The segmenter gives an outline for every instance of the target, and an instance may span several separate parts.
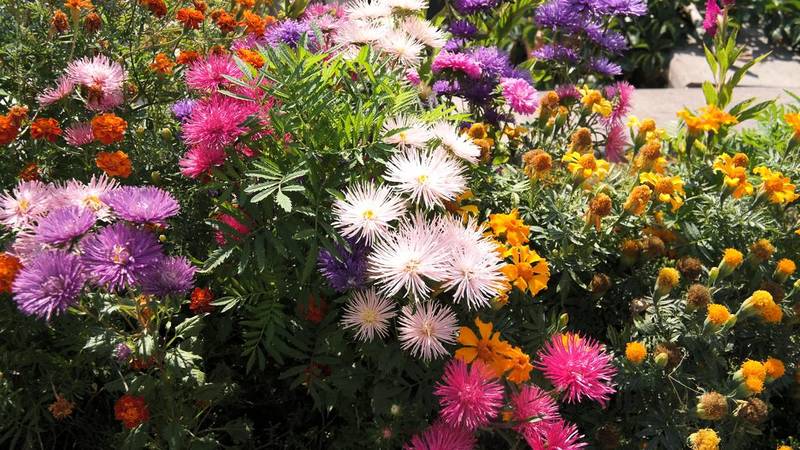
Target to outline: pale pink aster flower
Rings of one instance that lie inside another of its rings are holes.
[[[189,117],[182,126],[183,137],[187,144],[194,146],[204,146],[210,149],[219,149],[231,144],[240,136],[250,130],[243,124],[250,116],[257,113],[259,108],[257,103],[240,101],[230,97],[219,94],[215,94],[210,97],[197,103]]]
[[[476,440],[473,434],[467,430],[461,427],[452,427],[440,420],[438,420],[422,433],[413,436],[410,442],[403,447],[404,450],[472,450],[476,444]]]
[[[401,148],[409,148],[407,147],[419,148],[423,147],[433,136],[428,127],[416,118],[400,114],[385,121],[382,130],[384,135],[383,142],[389,144],[396,145]]]
[[[334,202],[333,209],[334,213],[338,218],[332,223],[344,236],[363,240],[370,246],[374,240],[388,231],[391,227],[390,223],[401,217],[405,212],[405,204],[401,198],[392,194],[391,189],[386,186],[377,187],[374,183],[364,183],[354,185],[345,192],[345,199]]]
[[[449,306],[430,302],[415,303],[415,307],[405,306],[398,321],[399,340],[403,349],[411,352],[412,356],[419,357],[426,361],[449,354],[442,343],[451,344],[455,343],[459,328],[456,316]]]
[[[440,147],[429,151],[419,151],[415,149],[408,149],[393,156],[386,166],[385,180],[393,184],[396,190],[410,195],[414,203],[422,203],[429,209],[443,205],[444,200],[452,201],[458,195],[466,190],[466,180],[463,174],[464,168],[461,164],[449,156],[445,150]]]
[[[217,167],[223,165],[227,156],[224,148],[212,148],[202,145],[197,145],[190,148],[179,161],[180,170],[183,175],[192,178],[197,178],[204,174],[207,174],[213,167]]]
[[[9,229],[17,231],[30,227],[40,217],[44,215],[49,211],[50,197],[50,187],[38,181],[20,181],[16,187],[10,192],[7,191],[0,195],[0,223]]]
[[[417,16],[408,16],[400,24],[401,29],[410,36],[420,42],[430,47],[437,49],[443,47],[447,40],[445,33],[438,28],[432,25],[429,21]],[[392,1],[407,1],[405,0],[389,0]],[[408,0],[413,2],[414,0]]]
[[[545,376],[563,396],[568,403],[580,402],[584,397],[596,401],[605,406],[612,394],[616,392],[613,381],[617,371],[612,362],[612,355],[607,353],[604,346],[590,338],[586,338],[572,333],[554,335],[539,352],[537,365],[543,372]]]
[[[344,8],[345,14],[346,17],[351,20],[361,20],[380,19],[388,17],[391,15],[391,9],[384,0],[355,0],[346,4]]]
[[[513,411],[513,419],[519,423],[514,429],[525,436],[529,433],[537,433],[538,428],[542,422],[549,421],[558,420],[559,416],[558,407],[555,401],[548,392],[535,385],[523,385],[519,392],[512,397],[511,404]]]
[[[585,447],[587,443],[579,441],[584,438],[579,432],[576,426],[560,419],[556,420],[539,422],[535,428],[524,434],[526,440],[532,450],[578,450]]]
[[[374,44],[380,40],[391,29],[385,26],[362,21],[347,21],[338,28],[335,33],[334,39],[336,43],[346,46],[356,44]],[[340,53],[347,54],[352,54],[356,57],[360,48],[348,48],[344,51]]]
[[[415,12],[426,11],[428,7],[428,2],[425,0],[384,0],[384,2],[393,12],[403,14],[411,13]]]
[[[66,128],[64,132],[65,141],[69,145],[75,147],[81,147],[89,144],[93,142],[94,138],[91,126],[89,123],[75,123]]]
[[[500,83],[503,96],[513,111],[519,114],[532,114],[536,109],[538,102],[535,89],[525,80],[516,78],[503,78]]]
[[[373,288],[354,292],[345,307],[343,312],[342,323],[345,328],[356,328],[356,338],[365,342],[372,341],[376,335],[380,338],[388,336],[388,322],[396,315],[395,304],[391,299],[379,296]]]
[[[91,58],[86,57],[72,62],[67,66],[66,73],[75,85],[81,85],[87,89],[87,108],[97,111],[107,111],[120,105],[123,101],[123,85],[128,76],[122,66],[103,55],[98,55]]]
[[[414,38],[401,31],[394,30],[390,30],[382,36],[382,38],[375,43],[376,48],[390,56],[392,60],[397,60],[401,66],[408,67],[414,67],[418,65],[422,58],[421,54],[425,49],[423,45]]]
[[[54,103],[72,94],[75,88],[75,83],[65,74],[58,78],[56,86],[52,88],[48,88],[38,95],[37,98],[38,103],[43,107]]]
[[[195,90],[208,91],[216,91],[221,87],[230,84],[229,80],[225,78],[226,75],[236,78],[242,77],[242,73],[230,55],[218,55],[212,54],[205,59],[194,62],[185,73],[185,79],[187,86]]]
[[[480,64],[469,55],[462,53],[451,53],[446,51],[442,51],[435,58],[431,66],[431,70],[435,73],[448,69],[452,71],[461,72],[473,79],[477,79],[481,76],[482,70]]]
[[[427,222],[421,213],[417,213],[413,219],[402,222],[396,231],[389,233],[376,243],[369,257],[369,278],[376,282],[381,292],[388,296],[393,296],[402,291],[408,296],[418,300],[427,298],[430,290],[425,280],[442,281],[445,275],[445,259],[447,255],[440,238],[441,228],[439,221]]]
[[[109,178],[104,174],[98,177],[92,176],[88,184],[83,183],[73,179],[66,182],[63,186],[59,186],[54,189],[51,199],[50,208],[54,209],[72,206],[77,206],[89,209],[93,211],[98,220],[106,220],[112,217],[112,212],[109,206],[104,203],[101,199],[104,195],[119,187],[118,183],[115,179]]]
[[[488,425],[491,420],[497,416],[503,403],[504,388],[496,378],[494,371],[481,360],[476,360],[470,365],[459,359],[453,359],[447,363],[441,382],[436,386],[434,393],[439,399],[441,416],[445,423],[454,427],[463,427],[469,430],[473,430]]]
[[[447,150],[462,159],[474,164],[478,162],[481,153],[480,149],[467,135],[458,133],[456,129],[450,124],[446,122],[437,122],[432,128],[433,136],[441,141],[441,145]]]

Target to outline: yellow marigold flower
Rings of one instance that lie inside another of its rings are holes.
[[[530,380],[530,373],[533,369],[533,366],[530,362],[530,356],[525,353],[518,347],[513,347],[505,353],[508,363],[508,367],[506,377],[509,381],[519,384],[524,383]]]
[[[598,193],[595,197],[591,199],[586,215],[587,224],[593,224],[596,230],[600,231],[602,218],[607,216],[611,213],[612,205],[612,201],[610,197],[604,193]]]
[[[753,376],[755,377],[747,377],[745,380],[744,385],[748,392],[754,394],[758,394],[762,392],[764,388],[764,379],[760,378]]]
[[[760,239],[750,246],[751,255],[758,263],[762,263],[770,259],[776,250],[774,246],[766,239]]]
[[[767,373],[764,364],[758,361],[748,359],[743,362],[740,368],[741,374],[744,378],[749,378],[753,377],[762,379],[762,380],[766,378]]]
[[[707,131],[712,131],[716,133],[722,125],[733,125],[738,123],[738,120],[730,114],[721,110],[713,105],[708,105],[700,108],[701,118]]]
[[[776,204],[787,204],[796,200],[799,196],[795,191],[795,186],[788,177],[784,177],[782,173],[777,171],[773,171],[768,168],[763,166],[759,166],[752,170],[762,178],[762,184],[760,188],[763,193],[768,196],[769,201]]]
[[[610,116],[613,108],[611,102],[603,97],[602,93],[598,90],[589,89],[588,86],[585,86],[579,90],[582,96],[581,101],[582,105],[587,109],[604,117]]]
[[[714,430],[706,428],[707,429],[701,429],[693,433],[689,437],[689,441],[693,450],[719,450],[720,439]]]
[[[785,365],[780,359],[769,357],[764,363],[767,378],[771,380],[777,379],[781,377],[785,374]]]
[[[792,127],[794,131],[794,139],[800,139],[800,112],[796,113],[787,113],[784,115],[784,119],[788,125]]]
[[[499,236],[504,235],[507,243],[513,246],[519,246],[528,242],[528,237],[530,230],[518,216],[518,210],[514,209],[510,214],[491,214],[489,217],[489,226],[495,236]]]
[[[647,350],[644,344],[634,341],[626,344],[625,355],[626,359],[637,365],[644,361],[647,356]]]
[[[516,246],[508,250],[504,256],[511,257],[512,263],[503,267],[501,271],[512,284],[522,292],[529,291],[533,297],[542,290],[546,289],[550,275],[547,261],[527,246]]]
[[[748,182],[747,178],[746,167],[739,166],[729,154],[722,154],[716,160],[713,165],[714,171],[723,174],[724,185],[734,198],[740,198],[746,195],[752,195],[754,190],[752,184]]]
[[[608,174],[610,165],[607,161],[600,159],[596,159],[593,153],[581,154],[577,152],[567,152],[561,160],[567,163],[567,168],[572,175],[577,179],[590,185],[603,180]]]
[[[796,266],[795,262],[791,260],[786,258],[782,258],[777,263],[775,271],[773,275],[776,280],[782,283],[786,281],[796,270]]]
[[[768,323],[781,323],[783,315],[783,311],[780,306],[773,302],[765,307],[761,312],[761,317]]]
[[[724,251],[722,263],[726,266],[731,270],[735,269],[742,264],[743,260],[743,254],[739,251],[732,248],[728,248]]]
[[[726,306],[719,304],[712,304],[707,305],[707,320],[711,323],[716,326],[721,326],[728,322],[728,321],[732,316],[730,312]]]
[[[659,202],[671,204],[672,212],[676,211],[683,205],[683,196],[685,193],[682,179],[678,176],[671,177],[652,172],[640,173],[640,182],[647,184],[652,188]]]
[[[468,327],[461,327],[458,339],[458,341],[463,347],[457,350],[455,356],[465,362],[470,363],[478,359],[490,365],[496,358],[500,357],[502,352],[510,348],[510,345],[505,341],[501,340],[499,332],[493,332],[493,323],[484,323],[477,316],[474,322],[479,331],[480,338]],[[502,376],[501,372],[498,376]]]
[[[675,268],[665,267],[659,270],[655,289],[658,294],[663,295],[675,288],[680,283],[680,274]]]
[[[648,185],[640,185],[635,187],[634,187],[629,195],[627,200],[623,207],[625,211],[638,216],[641,216],[646,210],[651,198],[652,191]]]
[[[777,450],[792,450],[794,449],[790,446],[786,445],[779,445],[777,448]]]
[[[702,120],[698,117],[693,115],[690,111],[684,108],[676,114],[678,118],[682,119],[686,125],[689,133],[693,135],[697,135],[703,131],[703,124]]]
[[[639,124],[638,133],[646,136],[647,134],[656,130],[656,123],[654,119],[650,118],[646,118]]]
[[[522,159],[524,166],[523,170],[531,179],[540,180],[547,177],[552,167],[552,156],[546,152],[540,149],[534,149],[523,154]]]
[[[587,153],[593,149],[593,143],[591,131],[589,128],[584,127],[580,127],[572,134],[569,149],[570,152]]]
[[[661,154],[662,141],[657,138],[647,139],[645,144],[640,149],[634,161],[635,169],[652,171],[658,173],[663,173],[666,160]]]

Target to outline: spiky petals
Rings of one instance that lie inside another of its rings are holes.
[[[13,230],[18,231],[31,225],[40,217],[48,212],[48,208],[50,199],[50,191],[49,187],[38,181],[22,181],[10,192],[6,192],[0,195],[0,223],[6,227]]]
[[[390,223],[402,216],[405,211],[404,201],[392,193],[388,187],[384,186],[377,187],[372,183],[356,184],[346,192],[344,200],[337,200],[332,207],[337,218],[333,223],[345,237],[363,240],[369,245],[379,236],[387,232],[391,227]]]
[[[461,427],[452,427],[442,421],[437,421],[422,433],[417,435],[413,436],[410,442],[404,446],[404,450],[472,450],[476,443],[474,435],[467,430]]]
[[[466,135],[460,134],[455,130],[451,124],[444,122],[439,122],[433,126],[432,132],[435,138],[439,139],[443,147],[458,157],[471,163],[477,163],[481,153],[480,148]]]
[[[198,178],[203,175],[209,173],[213,167],[217,167],[223,165],[227,156],[225,149],[221,148],[213,148],[198,145],[191,148],[183,157],[179,162],[180,170],[183,175],[192,178]]]
[[[589,338],[585,338],[573,333],[555,334],[539,352],[537,365],[542,368],[546,378],[561,392],[568,403],[575,403],[587,398],[598,402],[605,406],[610,397],[615,391],[613,379],[617,371],[611,362],[612,357],[601,344]]]
[[[428,152],[411,149],[395,154],[387,164],[386,181],[393,183],[398,191],[408,194],[414,203],[421,203],[431,210],[436,206],[443,206],[444,201],[451,201],[466,190],[466,180],[463,174],[465,169],[457,161],[450,157],[444,149],[437,148]]]
[[[183,136],[186,142],[192,146],[201,146],[217,150],[232,144],[237,138],[250,130],[244,124],[245,120],[250,116],[257,113],[259,108],[256,102],[243,101],[219,94],[214,94],[207,99],[198,101],[182,128]]]
[[[427,361],[449,354],[443,344],[451,344],[455,342],[458,331],[458,323],[454,312],[447,305],[441,305],[430,302],[424,302],[411,306],[407,306],[403,308],[402,314],[398,321],[399,340],[403,349],[409,351],[415,356]]]
[[[85,234],[96,222],[96,217],[93,211],[89,209],[76,206],[70,206],[53,211],[39,221],[36,230],[36,240],[41,243],[56,245],[64,244]]]
[[[399,115],[385,121],[383,127],[383,131],[386,135],[383,139],[384,143],[396,145],[401,148],[409,148],[407,147],[421,148],[433,137],[427,126],[415,118],[403,115]]]
[[[225,76],[236,78],[242,77],[242,73],[230,55],[215,55],[211,54],[207,59],[194,62],[185,74],[186,83],[190,88],[203,91],[215,91],[231,82]]]
[[[185,295],[194,287],[194,277],[196,270],[185,257],[164,257],[144,271],[140,279],[141,289],[144,294],[160,296],[176,295],[181,296]]]
[[[372,287],[366,290],[354,292],[344,309],[342,320],[344,328],[356,328],[356,339],[367,342],[372,341],[376,335],[380,338],[388,336],[388,321],[396,315],[394,303],[391,299],[378,295]]]
[[[147,231],[132,227],[123,223],[115,223],[83,239],[81,243],[82,256],[81,261],[85,265],[93,280],[98,285],[104,286],[112,291],[118,291],[136,284],[145,273],[163,257],[161,248],[155,237]]]
[[[587,444],[580,441],[583,437],[579,432],[576,426],[560,419],[558,420],[539,422],[536,427],[531,429],[523,435],[532,450],[578,450],[585,447]]]
[[[141,224],[157,224],[162,226],[166,225],[166,219],[177,215],[181,207],[170,193],[159,188],[151,186],[135,187],[125,186],[104,194],[101,200],[112,208],[117,216],[128,221]]]
[[[76,301],[86,281],[86,276],[80,260],[77,256],[61,251],[46,251],[41,253],[21,270],[14,280],[12,287],[15,301],[22,312],[27,315],[31,315],[49,320],[53,314],[57,314],[62,312]]]
[[[488,425],[491,420],[496,417],[503,402],[504,389],[495,377],[493,371],[481,361],[476,359],[470,366],[459,359],[452,359],[447,365],[440,384],[435,388],[434,393],[439,399],[441,410],[441,416],[445,423],[454,427],[462,427],[472,430]]]

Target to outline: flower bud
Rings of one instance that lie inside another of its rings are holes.
[[[164,140],[168,140],[172,138],[172,132],[170,128],[165,128],[161,129],[159,133]]]
[[[666,367],[669,359],[668,355],[665,353],[659,353],[655,356],[654,360],[657,366],[662,367],[662,368]]]

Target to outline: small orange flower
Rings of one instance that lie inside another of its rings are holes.
[[[12,255],[5,253],[0,253],[0,293],[10,293],[12,284],[17,275],[22,268],[22,266],[18,258]]]
[[[19,126],[22,122],[28,118],[29,108],[23,105],[14,105],[9,109],[8,116],[16,126]]]
[[[55,142],[62,133],[62,131],[57,121],[51,118],[38,118],[31,125],[31,137],[35,140],[44,139],[50,142]]]
[[[238,25],[237,21],[230,14],[223,10],[216,10],[211,13],[212,18],[217,26],[223,33],[227,33],[235,31]]]
[[[176,60],[177,64],[188,65],[200,59],[200,55],[198,52],[191,50],[181,50]]]
[[[14,141],[18,135],[19,131],[18,125],[13,118],[8,115],[0,115],[0,145],[6,145]]]
[[[171,60],[163,53],[158,53],[155,57],[153,62],[149,66],[151,70],[155,72],[167,75],[172,74],[175,63]]]
[[[112,113],[106,113],[94,117],[91,121],[91,126],[94,138],[103,144],[108,145],[118,142],[122,140],[127,127],[127,122],[121,118]]]
[[[623,207],[625,211],[635,215],[640,216],[645,212],[650,202],[652,191],[648,185],[640,185],[633,188],[626,202]]]
[[[65,0],[64,6],[69,9],[75,11],[79,11],[84,9],[89,10],[93,9],[93,4],[92,6],[91,0]]]
[[[259,52],[244,48],[240,48],[237,52],[237,56],[245,62],[257,69],[260,69],[266,63],[265,59]]]
[[[128,178],[132,172],[132,165],[127,153],[120,150],[113,152],[99,152],[96,157],[96,166],[104,172],[107,176],[113,177]]]
[[[266,26],[266,21],[258,15],[253,13],[249,11],[244,11],[240,25],[246,27],[246,32],[252,34],[260,35],[264,33]]]
[[[243,9],[251,9],[253,8],[255,4],[255,0],[236,0],[236,3],[240,5]]]
[[[62,420],[70,416],[74,409],[74,403],[68,400],[62,395],[56,394],[56,400],[50,405],[49,405],[48,409],[56,420]]]
[[[83,25],[84,29],[88,34],[92,34],[96,32],[100,29],[102,25],[102,21],[100,16],[97,13],[93,12],[87,15],[84,19]]]
[[[211,303],[214,299],[214,296],[210,288],[203,288],[195,287],[190,296],[191,300],[189,306],[190,309],[193,313],[198,314],[209,313],[213,311],[214,307]]]
[[[183,24],[185,29],[198,29],[205,18],[203,12],[190,7],[179,9],[176,14],[176,20]]]
[[[479,336],[469,327],[461,327],[458,339],[458,342],[464,346],[456,351],[455,357],[467,363],[472,363],[476,358],[487,364],[491,365],[503,352],[510,350],[511,346],[505,341],[501,340],[499,332],[493,332],[493,324],[481,321],[477,316],[474,322],[479,331]],[[501,376],[504,371],[497,375]]]
[[[22,169],[18,176],[18,178],[24,181],[32,181],[40,179],[39,168],[36,163],[29,163]]]
[[[123,423],[127,429],[132,429],[149,420],[149,410],[143,397],[125,394],[116,401],[114,408],[115,418]]]
[[[204,14],[206,13],[208,7],[206,2],[203,0],[192,0],[192,3],[193,7]]]
[[[166,3],[162,0],[140,0],[140,4],[148,9],[150,13],[159,18],[164,17],[167,12],[167,8]]]
[[[63,33],[69,29],[69,23],[68,18],[64,12],[60,10],[56,10],[53,15],[51,21],[51,25],[54,30],[59,33]]]
[[[489,217],[489,225],[496,237],[505,234],[506,242],[511,245],[516,246],[527,243],[530,230],[519,217],[518,210],[514,209],[508,214],[491,214]]]

